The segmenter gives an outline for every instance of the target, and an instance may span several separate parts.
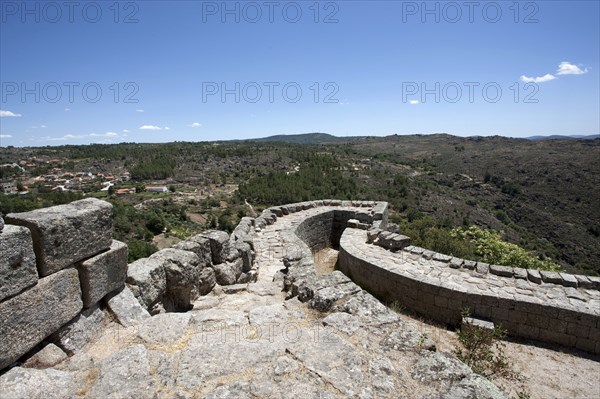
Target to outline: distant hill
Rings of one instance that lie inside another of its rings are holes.
[[[263,138],[254,139],[251,141],[266,142],[284,142],[298,144],[317,144],[332,143],[342,141],[346,141],[350,139],[349,137],[339,137],[331,135],[331,134],[314,132],[316,133],[295,134],[285,135],[276,135]]]
[[[528,137],[525,139],[532,140],[543,140],[564,139],[595,139],[600,138],[600,134],[596,134],[592,135],[562,135],[540,136],[534,136]]]

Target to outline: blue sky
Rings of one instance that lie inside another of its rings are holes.
[[[0,11],[0,144],[19,146],[129,142],[195,141],[237,139],[319,131],[339,135],[379,135],[447,132],[456,135],[500,135],[516,137],[557,134],[595,134],[599,133],[600,9],[598,1],[542,1],[452,2],[369,1],[223,2],[189,1],[85,2],[27,2],[2,0]]]

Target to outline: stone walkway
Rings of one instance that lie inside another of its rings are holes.
[[[291,398],[503,398],[504,394],[488,381],[476,375],[453,356],[435,351],[428,339],[419,333],[414,325],[399,320],[398,316],[339,272],[318,276],[313,287],[315,298],[335,297],[334,305],[324,314],[295,298],[286,300],[281,281],[272,281],[283,267],[282,258],[289,249],[283,246],[282,235],[308,216],[328,210],[327,206],[284,216],[258,233],[255,239],[259,275],[257,283],[216,288],[212,293],[195,302],[194,309],[186,313],[166,313],[154,316],[136,326],[125,328],[111,321],[98,338],[84,350],[50,369],[14,368],[0,378],[3,399],[42,398]]]

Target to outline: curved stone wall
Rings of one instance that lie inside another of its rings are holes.
[[[396,252],[368,243],[367,232],[356,229],[346,229],[340,241],[339,268],[351,279],[374,295],[386,301],[394,301],[424,316],[452,325],[460,324],[462,310],[468,308],[473,316],[492,321],[503,326],[511,335],[574,347],[591,353],[600,354],[600,292],[593,288],[577,288],[542,281],[538,283],[515,276],[513,270],[510,277],[489,273],[474,262],[467,268],[456,268],[457,260],[411,247]]]

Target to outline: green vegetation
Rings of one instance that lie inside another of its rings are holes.
[[[352,199],[356,192],[356,183],[350,178],[344,176],[342,172],[342,164],[334,157],[327,155],[316,155],[307,154],[298,158],[299,170],[294,172],[270,172],[266,175],[254,177],[247,182],[239,185],[239,195],[243,198],[261,203],[277,205],[299,201],[303,201],[327,198]]]
[[[473,248],[473,252],[476,257],[481,260],[488,263],[522,268],[527,269],[533,269],[553,271],[562,271],[562,266],[547,260],[542,260],[526,251],[517,245],[503,241],[499,232],[480,229],[476,226],[472,226],[467,229],[463,228],[455,228],[450,234],[452,238],[456,238],[467,241],[469,246]]]
[[[54,168],[70,171],[119,176],[128,171],[134,180],[113,188],[136,187],[137,194],[120,198],[130,206],[160,199],[175,199],[174,203],[191,214],[200,228],[216,227],[231,230],[239,219],[238,212],[250,210],[243,205],[245,199],[257,210],[273,205],[313,199],[329,198],[389,201],[390,221],[399,224],[403,234],[410,235],[414,243],[440,252],[498,263],[505,263],[503,258],[478,249],[476,241],[487,241],[490,246],[511,252],[506,262],[551,269],[558,265],[572,273],[600,274],[600,168],[600,140],[553,140],[533,141],[495,137],[462,138],[441,134],[425,136],[406,136],[335,138],[324,135],[306,135],[282,142],[272,141],[250,141],[147,144],[126,143],[111,145],[68,146],[36,148],[0,148],[0,164],[33,162],[24,174],[17,168],[1,168],[3,181],[22,182],[37,196],[55,195],[64,197],[46,201],[32,196],[0,196],[0,211],[5,212],[20,211],[75,199],[82,194],[69,198],[59,194],[49,194],[45,183],[33,183],[31,177],[53,173]],[[154,206],[139,210],[148,218],[140,226],[152,235],[160,231],[180,237],[193,232],[194,225],[169,212],[153,212]],[[501,241],[520,247],[501,245],[491,237],[457,236],[453,229],[471,227],[502,232]],[[101,180],[95,179],[81,184],[78,189],[87,195],[114,200],[116,191],[99,193]],[[143,185],[164,185],[172,192],[162,194],[142,193]],[[149,242],[142,234],[138,240]]]
[[[489,329],[483,328],[469,324],[462,324],[461,328],[457,330],[460,347],[455,348],[453,352],[457,357],[471,368],[476,373],[490,379],[496,379],[501,378],[506,380],[521,383],[520,391],[516,393],[518,399],[529,399],[530,395],[526,388],[522,385],[523,381],[522,375],[514,371],[511,361],[505,353],[506,344],[502,341],[507,337],[507,331],[501,326],[494,326],[494,329]],[[470,317],[469,309],[462,310],[462,318]]]
[[[457,330],[458,338],[461,347],[454,350],[454,354],[462,361],[470,367],[475,373],[491,378],[509,375],[511,373],[510,364],[505,352],[505,345],[502,340],[506,337],[507,331],[499,326],[495,326],[493,330],[483,328],[469,324],[463,324],[461,328]],[[470,317],[468,308],[463,311],[462,317]]]

